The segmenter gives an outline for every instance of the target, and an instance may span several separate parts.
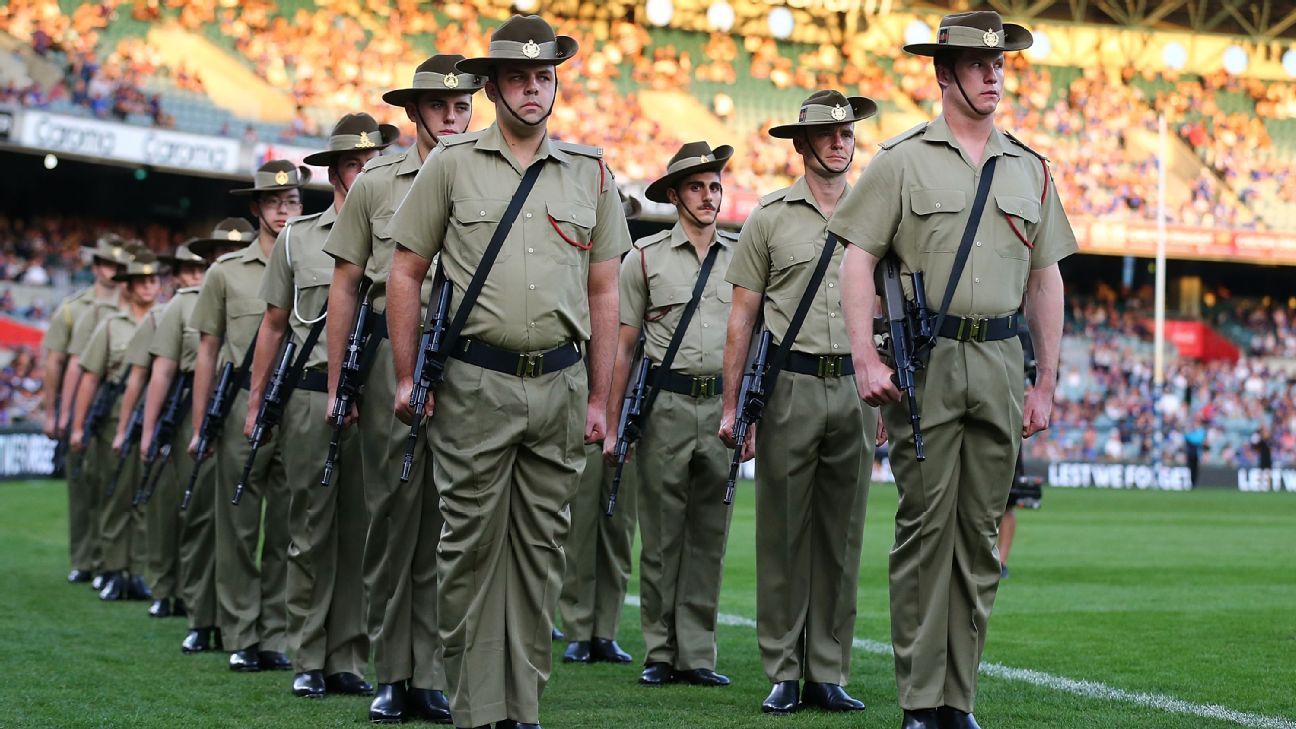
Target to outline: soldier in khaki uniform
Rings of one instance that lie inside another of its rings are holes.
[[[552,616],[562,577],[564,541],[569,521],[568,503],[577,486],[585,459],[584,444],[601,441],[606,433],[606,406],[616,334],[618,257],[629,247],[629,235],[614,179],[596,149],[550,139],[545,128],[557,91],[556,66],[574,56],[578,45],[535,16],[514,16],[493,32],[487,57],[459,62],[459,71],[487,76],[486,92],[496,106],[497,122],[486,130],[440,140],[446,146],[425,164],[388,230],[399,245],[392,262],[388,308],[398,383],[395,405],[402,420],[413,421],[409,403],[421,311],[420,290],[434,256],[454,289],[451,308],[456,310],[520,180],[533,164],[539,174],[450,353],[445,380],[427,404],[431,461],[445,525],[437,552],[439,621],[454,721],[460,726],[538,727],[540,697],[550,673]],[[590,374],[580,367],[580,342],[589,341]]]
[[[403,108],[417,130],[417,143],[401,153],[374,158],[355,182],[337,216],[323,250],[337,260],[329,295],[329,415],[358,302],[361,278],[371,280],[372,330],[377,340],[356,412],[358,416],[365,499],[370,521],[364,552],[364,581],[369,596],[367,627],[374,645],[374,659],[379,685],[370,710],[370,721],[381,723],[401,722],[408,716],[448,724],[451,712],[444,692],[446,681],[436,614],[436,553],[442,522],[426,460],[415,460],[408,484],[399,481],[408,428],[395,418],[391,405],[395,395],[395,378],[385,318],[388,273],[395,244],[387,228],[392,215],[409,190],[424,160],[434,151],[438,137],[466,132],[471,116],[473,95],[484,82],[477,75],[457,73],[455,65],[463,56],[437,54],[418,66],[409,87],[384,93],[385,102]],[[421,300],[425,306],[431,290],[430,276]]]
[[[73,400],[68,393],[74,392],[77,376],[65,377],[65,373],[80,375],[76,366],[69,367],[71,339],[74,325],[87,308],[97,302],[114,306],[119,296],[118,284],[113,278],[120,268],[121,241],[113,235],[99,239],[93,248],[89,248],[94,284],[66,298],[54,312],[42,341],[45,370],[43,395],[45,418],[43,430],[48,438],[65,441],[69,436],[67,424],[71,416]],[[71,570],[67,578],[70,583],[90,582],[98,566],[95,551],[95,529],[91,526],[94,503],[85,486],[88,482],[80,476],[80,454],[68,454],[66,470],[68,485],[69,523],[69,551]]]
[[[260,449],[240,505],[232,505],[231,496],[251,449],[237,421],[249,405],[248,379],[244,374],[229,410],[230,416],[216,445],[216,472],[215,517],[218,623],[225,648],[233,650],[228,663],[232,671],[288,670],[293,666],[286,654],[286,566],[288,541],[289,501],[282,442],[273,441]],[[309,170],[279,159],[264,163],[255,174],[253,187],[231,192],[252,196],[251,208],[259,223],[258,239],[241,250],[221,256],[209,270],[189,321],[201,334],[194,378],[191,453],[197,449],[197,434],[220,367],[231,361],[240,374],[266,306],[259,296],[262,279],[274,241],[289,219],[301,214],[301,187],[310,180]],[[257,550],[261,535],[263,499],[265,503],[265,541],[258,561]]]
[[[830,229],[850,244],[843,271],[858,390],[867,402],[881,404],[900,496],[890,566],[891,618],[899,697],[905,729],[973,729],[977,673],[999,577],[997,531],[1007,500],[1020,440],[1047,427],[1055,384],[1062,322],[1063,288],[1057,262],[1078,248],[1043,157],[994,127],[994,115],[1003,92],[1004,52],[1029,48],[1032,34],[1020,26],[1003,23],[995,12],[982,11],[945,16],[935,43],[905,46],[907,52],[934,57],[935,74],[942,91],[943,115],[888,142],[831,222]],[[969,223],[978,187],[990,176],[983,216],[967,238],[968,263],[955,283],[947,317],[937,323],[927,365],[915,377],[927,460],[918,464],[909,413],[872,344],[875,297],[874,270],[882,256],[896,255],[904,271],[924,271],[928,307],[939,308],[953,275],[953,264]],[[1037,347],[1039,384],[1023,402],[1022,347],[1016,334],[1019,308],[1024,307]]]
[[[846,693],[855,623],[858,576],[877,411],[863,406],[853,385],[849,343],[843,322],[837,273],[842,250],[835,250],[768,400],[756,437],[757,633],[765,670],[774,687],[761,707],[766,713],[789,713],[804,705],[835,711],[863,710],[864,704]],[[776,345],[782,343],[824,249],[828,220],[850,189],[845,177],[855,154],[854,124],[877,113],[875,103],[864,97],[847,97],[836,91],[816,91],[802,104],[798,122],[771,128],[770,136],[792,140],[804,163],[805,175],[788,188],[766,195],[744,226],[726,279],[735,286],[724,359],[725,403],[721,436],[730,444],[739,388],[754,325],[760,311]]]
[[[716,618],[730,512],[722,503],[730,452],[714,433],[720,422],[724,338],[734,286],[724,281],[736,236],[717,230],[716,221],[723,200],[722,171],[732,155],[733,147],[694,142],[683,145],[668,164],[666,174],[648,186],[645,196],[652,201],[675,205],[680,219],[672,229],[636,241],[620,270],[620,336],[612,392],[623,392],[629,378],[634,350],[641,334],[645,337],[645,355],[650,360],[649,389],[657,389],[634,460],[640,484],[639,508],[642,542],[640,565],[641,621],[647,651],[640,683],[658,685],[678,680],[702,686],[728,686],[730,679],[716,672]],[[668,371],[662,363],[706,262],[711,262],[706,283]],[[610,458],[618,435],[609,432],[604,451]],[[609,419],[615,418],[621,403],[609,399]]]
[[[149,313],[158,295],[160,263],[148,249],[141,245],[130,249],[131,261],[116,278],[127,283],[123,291],[123,309],[103,319],[94,330],[78,357],[78,365],[82,371],[73,418],[71,442],[73,450],[91,449],[86,464],[98,464],[101,493],[99,531],[105,579],[99,598],[106,601],[122,599],[148,599],[150,594],[143,576],[144,567],[143,516],[131,503],[134,492],[130,485],[137,480],[139,470],[133,458],[127,465],[112,495],[105,493],[117,461],[113,441],[119,419],[129,418],[119,398],[91,443],[84,443],[82,439],[85,418],[96,389],[104,378],[119,380],[126,374],[125,352],[136,328]]]
[[[564,662],[586,663],[593,662],[629,663],[634,659],[616,643],[615,639],[632,569],[631,562],[637,511],[637,480],[634,467],[624,467],[614,514],[609,518],[605,514],[616,467],[603,462],[603,443],[587,445],[586,466],[570,505],[571,521],[567,539],[563,546],[566,561],[562,588],[559,598],[559,612],[566,635],[554,628],[554,640],[570,639],[563,656]],[[622,205],[627,221],[637,217],[643,208],[639,200],[622,194]],[[615,435],[614,424],[619,421],[622,398],[609,397],[609,429]]]
[[[284,407],[280,437],[290,446],[282,450],[290,493],[287,595],[289,654],[294,664],[293,695],[317,699],[327,693],[371,695],[374,689],[360,676],[368,662],[369,644],[363,617],[365,600],[361,564],[368,520],[364,505],[358,435],[353,431],[345,432],[340,444],[339,474],[328,487],[321,486],[324,464],[321,455],[331,437],[327,391],[327,343],[322,336],[334,261],[322,250],[341,206],[364,165],[400,135],[395,126],[378,124],[368,113],[344,115],[331,132],[326,150],[305,157],[306,164],[327,167],[335,199],[324,211],[291,220],[277,238],[259,293],[266,304],[252,367],[252,383],[243,433],[251,437],[261,401],[288,337],[297,347],[292,367],[303,361],[304,369]],[[302,352],[317,330],[310,352]]]
[[[192,436],[192,380],[200,333],[187,323],[197,299],[210,260],[256,239],[256,230],[243,218],[228,218],[217,225],[209,238],[189,240],[170,259],[181,285],[158,317],[157,329],[148,349],[153,357],[145,408],[141,452],[149,451],[155,428],[177,377],[188,379],[191,392],[186,407],[180,412],[168,459],[159,464],[158,486],[150,502],[161,501],[160,510],[170,510],[175,520],[179,599],[184,601],[189,629],[180,646],[184,654],[202,653],[219,647],[216,625],[216,609],[214,549],[215,462],[206,460],[196,478],[188,506],[181,511],[182,496],[194,474],[195,461],[186,448]]]

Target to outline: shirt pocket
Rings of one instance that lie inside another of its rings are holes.
[[[1014,195],[996,194],[995,199],[998,209],[1005,218],[1010,229],[995,242],[1000,257],[1021,260],[1029,259],[1030,249],[1018,234],[1029,241],[1033,232],[1041,217],[1041,204],[1036,200]]]
[[[777,271],[785,270],[808,262],[815,258],[816,253],[815,249],[816,243],[807,242],[772,246],[770,253],[770,265],[772,270]]]
[[[257,297],[230,299],[226,306],[228,319],[227,332],[227,339],[238,350],[245,350],[252,342],[265,310],[265,303]]]
[[[508,205],[508,200],[500,200],[475,198],[453,201],[453,226],[458,238],[471,253],[474,259],[479,260],[484,254]],[[502,259],[509,257],[510,252],[505,245],[500,251],[497,258]]]
[[[294,285],[300,290],[321,286],[326,286],[330,284],[334,269],[330,266],[314,266],[310,267],[303,267],[294,271]]]
[[[720,281],[717,286],[715,292],[716,299],[725,304],[731,304],[733,297],[733,291],[734,285],[726,281]]]
[[[959,214],[966,208],[966,194],[960,190],[934,189],[912,191],[910,198],[910,209],[919,221],[916,229],[919,248],[923,253],[956,251],[963,231],[961,225],[965,217]]]
[[[669,286],[658,286],[651,289],[649,296],[649,308],[644,319],[649,322],[661,322],[673,329],[678,322],[692,295],[692,286],[684,285],[673,285]]]
[[[546,205],[547,222],[553,235],[566,245],[554,247],[553,256],[557,262],[567,265],[579,265],[585,258],[584,254],[592,247],[592,230],[596,222],[596,210],[592,207],[570,202],[551,202]]]
[[[395,247],[395,243],[391,236],[390,224],[393,213],[388,212],[371,219],[372,246],[369,263],[366,268],[367,272],[388,271]]]

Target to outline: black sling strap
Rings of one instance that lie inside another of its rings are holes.
[[[993,155],[984,164],[971,211],[956,256],[937,316],[932,327],[932,337],[918,347],[918,352],[932,348],[945,319],[970,253],[988,197],[998,157]]]
[[[307,362],[322,335],[326,320],[328,302],[325,300],[321,307],[316,320],[311,327],[301,349],[292,365],[288,375],[289,386],[293,388],[299,383]]]
[[[445,333],[442,352],[454,352],[460,334],[463,329],[508,234],[519,212],[535,183],[546,161],[542,159],[532,163],[525,173],[494,233],[465,292],[462,302],[457,310],[454,318]]]
[[[681,345],[686,331],[699,305],[701,297],[712,271],[721,244],[717,239],[712,244],[702,265],[690,299],[673,334],[659,367],[663,374],[668,373]],[[661,390],[665,377],[656,380],[646,395],[641,408],[640,422],[645,422],[655,400]]]
[[[787,329],[777,348],[771,357],[765,378],[766,382],[765,391],[772,392],[778,374],[784,366],[792,347],[819,290],[838,243],[838,238],[832,232],[828,232],[816,266],[795,311]]]

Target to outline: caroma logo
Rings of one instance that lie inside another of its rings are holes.
[[[144,156],[149,164],[185,168],[225,169],[227,162],[227,150],[221,146],[187,142],[163,138],[156,134],[150,133],[144,143]]]
[[[89,154],[107,157],[112,156],[117,144],[117,136],[113,131],[106,129],[91,129],[61,123],[51,117],[43,117],[36,128],[36,141],[42,147],[69,152]]]

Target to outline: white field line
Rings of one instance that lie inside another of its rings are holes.
[[[1099,682],[1073,679],[1030,669],[1022,669],[984,661],[979,669],[983,675],[1021,682],[1090,699],[1127,703],[1142,707],[1206,719],[1214,719],[1256,729],[1296,729],[1296,721],[1285,718],[1244,712],[1213,704],[1194,703],[1159,694],[1130,691],[1109,686]],[[874,655],[892,656],[891,644],[857,638],[852,642],[855,650]],[[720,613],[716,621],[722,625],[755,629],[756,621],[742,616]],[[637,595],[627,595],[626,604],[637,607],[641,602]]]

